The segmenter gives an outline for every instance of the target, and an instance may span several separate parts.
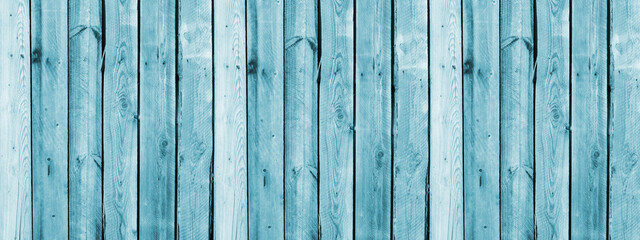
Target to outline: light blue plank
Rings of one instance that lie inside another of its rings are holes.
[[[497,1],[463,0],[463,47],[464,57],[463,61],[464,127],[464,195],[465,239],[498,239],[500,235],[500,135],[500,113],[497,109],[500,104],[500,90],[499,86],[500,78],[499,5]]]
[[[30,37],[30,6],[28,0],[0,0],[0,62],[0,215],[0,239],[32,239],[32,202],[31,175],[32,163],[31,150],[31,116],[30,111],[31,105],[30,80],[31,76],[30,69],[31,54]]]
[[[391,235],[391,129],[391,48],[391,29],[392,17],[391,0],[378,0],[369,2],[363,1],[356,1],[356,72],[355,85],[356,121],[355,192],[355,239],[389,239]]]
[[[139,239],[173,239],[175,235],[175,229],[176,145],[176,61],[175,57],[176,51],[175,0],[141,0],[140,5],[141,9],[146,9],[140,13],[140,63],[139,67],[140,75],[140,132],[139,215]]]
[[[320,45],[321,53],[319,95],[319,170],[310,167],[303,172],[309,171],[315,177],[320,179],[319,193],[319,220],[320,236],[332,239],[353,237],[354,174],[354,95],[354,1],[322,0],[320,4],[320,18],[321,40]],[[315,238],[313,234],[309,237]]]
[[[214,19],[213,23],[214,41],[214,146],[213,195],[213,239],[248,239],[247,198],[247,120],[246,43],[245,0],[232,0],[230,1],[214,1]]]
[[[462,11],[460,1],[430,1],[430,84],[430,115],[430,148],[429,191],[430,195],[429,202],[429,237],[435,239],[460,239],[464,238],[463,209],[463,184],[462,99]]]
[[[65,239],[69,237],[68,206],[68,91],[67,9],[67,1],[46,1],[36,0],[31,2],[31,50],[33,58],[31,62],[32,78],[32,144],[33,158],[32,162],[33,212],[33,238],[38,239],[48,238],[57,239]]]
[[[138,0],[105,1],[105,16],[106,32],[103,100],[103,125],[104,137],[103,141],[104,157],[103,195],[104,223],[104,238],[109,239],[138,239],[137,221],[138,217],[138,184],[137,180],[138,168],[138,46]]]

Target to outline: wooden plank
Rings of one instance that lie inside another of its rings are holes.
[[[140,138],[139,217],[140,239],[171,239],[175,237],[175,214],[176,136],[176,58],[176,32],[175,19],[176,1],[170,0],[143,0],[140,4],[141,9],[140,22]]]
[[[179,7],[178,18],[178,77],[179,81],[178,104],[178,153],[177,220],[177,239],[208,239],[211,231],[211,184],[213,137],[213,79],[212,8],[211,1],[204,0],[192,1],[181,0],[177,3]]]
[[[284,102],[285,114],[284,145],[285,163],[284,167],[285,195],[285,238],[290,239],[300,238],[309,239],[318,239],[318,233],[318,139],[318,84],[317,80],[318,72],[318,1],[292,0],[284,2],[284,8],[285,71]]]
[[[428,220],[427,216],[427,192],[429,157],[429,114],[428,23],[428,6],[427,1],[416,0],[402,1],[396,0],[394,5],[395,9],[394,50],[394,73],[392,90],[395,91],[393,109],[394,113],[393,126],[393,147],[394,151],[393,172],[394,181],[393,190],[393,236],[397,239],[427,239]]]
[[[462,22],[460,1],[430,1],[430,64],[430,100],[431,108],[430,125],[431,129],[429,183],[430,188],[429,211],[430,223],[429,237],[435,239],[460,239],[464,238],[463,209],[463,185],[462,98]]]
[[[378,0],[374,2],[356,1],[356,76],[355,80],[356,128],[355,180],[357,184],[355,188],[355,238],[382,239],[391,237],[391,135],[391,45],[391,0]]]
[[[214,154],[213,229],[213,238],[218,239],[248,239],[247,200],[247,102],[246,64],[246,6],[244,0],[234,0],[232,1],[214,1],[214,8],[214,60]]]
[[[637,228],[638,219],[640,219],[640,187],[638,183],[640,179],[640,173],[638,163],[640,151],[640,124],[640,85],[639,81],[640,71],[640,26],[638,17],[640,13],[640,2],[634,1],[611,0],[610,5],[610,67],[610,120],[610,148],[609,225],[609,239],[634,239],[640,236],[640,228]]]
[[[320,0],[321,40],[320,44],[321,54],[320,66],[319,104],[319,169],[322,173],[311,167],[307,168],[314,177],[320,176],[319,197],[319,220],[320,236],[331,239],[344,238],[350,238],[354,236],[353,216],[354,194],[354,126],[355,122],[354,101],[354,1]],[[315,227],[312,222],[308,227]],[[308,229],[314,233],[316,229]]]
[[[500,63],[500,199],[501,222],[500,230],[502,239],[535,239],[534,215],[533,169],[534,137],[533,127],[534,123],[533,113],[534,65],[533,10],[533,0],[516,0],[512,1],[500,1],[500,44],[501,48]]]
[[[102,82],[103,78],[101,67],[103,53],[102,40],[102,2],[98,0],[69,0],[69,7],[69,108],[69,239],[103,239],[103,199],[102,170],[103,162],[102,139]]]
[[[68,205],[68,77],[68,56],[67,1],[46,1],[36,0],[31,2],[31,52],[33,56],[31,63],[32,75],[32,144],[33,158],[32,162],[33,212],[33,238],[38,239],[48,238],[61,239],[69,238]]]
[[[569,235],[569,135],[570,131],[569,100],[569,83],[570,79],[569,64],[569,1],[536,0],[537,62],[535,92],[535,180],[535,211],[536,237],[543,239],[567,239]]]
[[[572,23],[571,28],[572,44],[571,57],[572,61],[571,86],[571,143],[571,213],[570,226],[571,238],[580,239],[607,239],[607,185],[608,157],[607,137],[608,105],[607,26],[608,22],[607,13],[608,5],[606,1],[586,0],[573,0],[572,5]]]
[[[32,206],[31,171],[32,167],[31,146],[31,134],[30,63],[30,8],[29,1],[23,0],[0,0],[0,42],[0,137],[0,179],[0,239],[32,239]]]
[[[282,1],[249,0],[247,4],[247,34],[248,62],[247,66],[248,110],[248,168],[249,173],[248,186],[249,212],[248,216],[249,236],[253,239],[284,239],[284,151],[284,141],[283,137],[284,123],[284,67],[283,63],[284,45],[283,39],[284,35],[284,10]]]
[[[103,141],[104,157],[103,195],[104,199],[104,237],[108,239],[137,239],[137,212],[138,194],[137,190],[138,158],[138,27],[138,0],[123,0],[121,1],[105,1],[105,8],[106,39],[105,48],[103,124],[104,137]]]
[[[500,77],[499,6],[498,1],[463,0],[463,7],[463,81],[463,87],[464,101],[463,105],[464,131],[464,197],[465,239],[500,239],[500,135],[500,113],[496,109],[500,104]]]

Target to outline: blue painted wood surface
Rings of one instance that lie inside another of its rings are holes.
[[[640,146],[639,68],[640,4],[629,0],[496,0],[492,1],[396,0],[357,1],[351,0],[120,0],[55,1],[37,0],[0,0],[0,239],[544,239],[640,239],[640,210],[637,163]]]

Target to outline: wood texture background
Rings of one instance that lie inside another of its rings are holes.
[[[119,0],[0,0],[0,239],[478,239],[640,239],[640,175],[637,164],[640,156],[640,2],[628,0],[429,0]]]

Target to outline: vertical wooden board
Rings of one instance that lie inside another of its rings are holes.
[[[284,147],[285,161],[284,165],[285,197],[285,228],[285,238],[290,239],[300,238],[307,239],[318,239],[318,91],[318,1],[288,0],[284,3],[284,34],[285,47],[284,108],[285,112]]]
[[[640,172],[637,164],[640,152],[640,125],[637,125],[640,121],[640,55],[640,22],[638,17],[640,13],[640,2],[634,1],[612,0],[610,7],[610,69],[611,104],[610,109],[610,148],[609,227],[609,239],[634,239],[640,236],[640,230],[637,226],[640,215],[640,187],[638,183],[640,179]]]
[[[213,228],[214,239],[248,239],[247,186],[247,120],[246,45],[245,0],[233,0],[231,1],[214,1],[214,8],[214,69],[214,155]]]
[[[140,239],[171,239],[175,237],[175,222],[176,118],[176,58],[176,31],[175,20],[176,0],[142,0],[139,7],[145,10],[140,12],[140,131],[139,216],[139,228]]]
[[[105,8],[106,39],[105,48],[104,86],[103,93],[104,102],[103,109],[103,125],[104,137],[103,141],[104,157],[103,193],[104,199],[104,237],[108,239],[137,239],[138,199],[137,185],[138,161],[138,30],[138,0],[124,0],[122,1],[105,1]]]
[[[283,1],[249,0],[247,4],[247,34],[248,62],[247,66],[248,142],[248,201],[249,213],[248,217],[249,233],[250,239],[284,239],[284,151],[283,133],[284,127],[284,70],[283,66],[284,52],[283,32],[284,24]]]
[[[499,1],[463,0],[463,7],[463,87],[464,101],[463,105],[464,131],[464,195],[465,239],[498,239],[500,235],[500,140],[500,114],[498,110],[500,105],[499,64],[500,56],[499,27]]]
[[[569,1],[536,0],[537,66],[535,89],[535,182],[535,212],[536,236],[543,239],[567,239],[569,235],[569,135],[570,131],[569,100],[569,77]]]
[[[391,41],[391,0],[377,0],[373,2],[356,1],[356,76],[355,80],[356,126],[355,183],[355,238],[382,239],[391,237],[391,128]]]
[[[394,72],[392,89],[394,93],[393,146],[394,151],[393,172],[394,181],[393,190],[393,236],[397,239],[427,239],[428,216],[427,199],[428,168],[429,154],[429,131],[428,124],[429,114],[428,23],[428,8],[427,1],[419,0],[412,0],[408,1],[396,0],[394,5],[395,9],[394,50]]]
[[[354,185],[354,95],[354,1],[320,0],[321,37],[320,46],[321,50],[319,96],[319,167],[319,172],[311,172],[316,176],[320,176],[319,197],[319,221],[320,235],[330,239],[343,238],[350,239],[354,236],[353,215],[354,197],[353,193]]]
[[[462,239],[464,235],[463,212],[463,185],[462,96],[462,22],[460,1],[430,1],[430,68],[430,104],[431,108],[430,125],[431,132],[429,182],[430,189],[429,210],[430,225],[429,236],[434,239]]]
[[[0,179],[0,239],[32,239],[32,224],[31,151],[31,137],[30,60],[30,22],[29,1],[23,0],[0,0],[0,42],[0,137]]]
[[[32,60],[31,64],[32,74],[32,144],[33,158],[32,162],[33,212],[33,238],[38,239],[48,238],[61,239],[68,238],[68,148],[68,59],[67,42],[68,38],[67,19],[67,1],[46,1],[36,0],[31,2],[31,48]]]
[[[103,40],[102,13],[102,2],[98,0],[69,0],[69,42],[69,121],[69,239],[103,239],[103,199],[102,170],[103,162],[102,139],[102,75],[101,66],[103,54],[102,46]]]
[[[213,108],[213,71],[212,4],[210,0],[179,0],[178,5],[178,78],[179,82],[178,103],[178,151],[177,222],[178,239],[208,239],[211,231],[211,182],[213,139],[213,124],[212,120]]]
[[[572,61],[571,86],[571,127],[572,131],[571,158],[571,213],[570,226],[571,238],[580,239],[607,239],[607,177],[608,165],[607,158],[608,154],[607,139],[608,94],[607,37],[607,10],[608,5],[606,1],[586,0],[573,0],[571,25],[572,47],[571,57]]]
[[[535,66],[534,62],[533,13],[533,0],[518,0],[510,1],[502,0],[500,4],[500,147],[500,230],[502,239],[531,239],[535,238],[534,213],[533,173],[534,133],[533,102],[534,76]]]

